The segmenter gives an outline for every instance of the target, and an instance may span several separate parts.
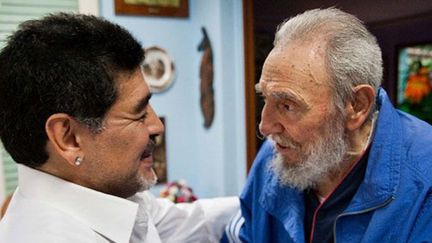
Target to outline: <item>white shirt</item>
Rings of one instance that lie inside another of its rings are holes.
[[[230,218],[239,208],[239,201],[237,197],[208,199],[202,199],[193,203],[175,204],[165,199],[156,199],[147,192],[139,193],[127,200],[86,188],[51,175],[19,164],[18,168],[19,178],[18,187],[13,196],[5,216],[0,223],[0,243],[7,242],[19,243],[23,242],[46,243],[56,242],[63,243],[86,243],[103,242],[130,243],[189,242],[218,242],[222,234],[223,229]]]

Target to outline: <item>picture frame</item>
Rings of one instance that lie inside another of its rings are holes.
[[[402,46],[398,47],[398,60],[396,105],[401,110],[411,114],[431,124],[432,124],[432,42],[426,43]]]
[[[151,46],[144,49],[145,58],[141,64],[143,74],[144,78],[148,84],[151,92],[154,93],[158,93],[166,91],[172,84],[176,76],[175,65],[173,60],[166,50],[160,47],[156,46]]]
[[[185,18],[189,16],[189,5],[188,0],[115,0],[114,4],[115,6],[115,15],[132,15],[149,16],[153,16],[172,17]]]

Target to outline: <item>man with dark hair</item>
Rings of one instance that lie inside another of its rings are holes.
[[[235,242],[290,242],[429,242],[432,238],[432,126],[393,107],[385,91],[380,87],[382,78],[382,61],[381,52],[375,38],[356,17],[334,8],[309,10],[292,18],[281,24],[277,31],[273,47],[264,64],[261,77],[256,89],[265,99],[259,131],[268,138],[258,154],[241,197],[241,212],[227,228],[227,238]]]
[[[165,200],[157,200],[145,191],[155,184],[156,176],[152,168],[152,153],[156,137],[164,132],[164,127],[149,103],[151,95],[140,68],[144,55],[142,48],[129,32],[119,26],[97,17],[59,13],[37,20],[24,22],[8,40],[7,46],[0,52],[0,137],[5,148],[18,164],[19,184],[0,226],[0,242],[208,242],[217,242],[224,225],[237,203],[235,198],[203,200],[187,205],[175,205]]]

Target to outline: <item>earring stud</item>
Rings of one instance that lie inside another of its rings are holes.
[[[78,158],[77,156],[74,162],[76,166],[79,166],[81,164],[82,160],[82,157],[81,159],[78,155]]]

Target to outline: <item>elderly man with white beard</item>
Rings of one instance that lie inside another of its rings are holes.
[[[309,10],[279,25],[273,47],[264,64],[261,77],[256,89],[265,99],[260,126],[260,133],[268,138],[258,153],[241,197],[241,211],[227,227],[225,240],[247,242],[421,242],[432,240],[431,174],[432,166],[432,126],[393,107],[385,91],[380,87],[382,79],[382,61],[381,52],[376,40],[356,17],[334,8]]]

